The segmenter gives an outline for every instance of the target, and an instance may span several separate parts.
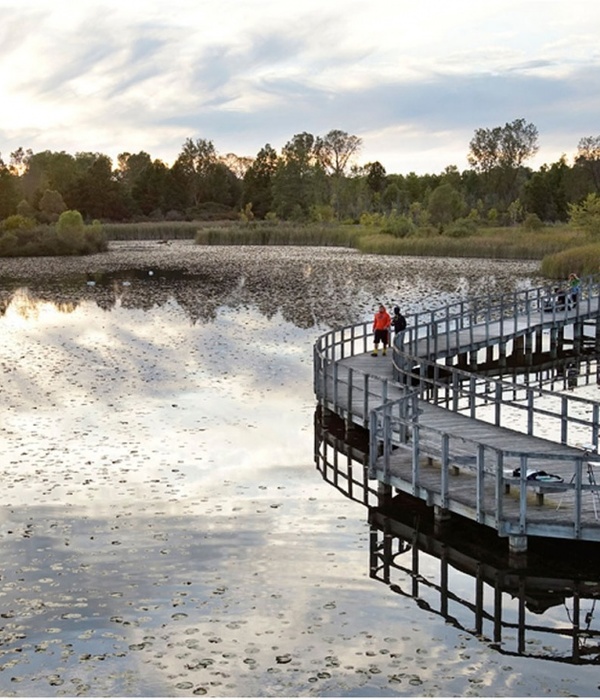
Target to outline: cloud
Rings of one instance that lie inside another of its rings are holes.
[[[597,85],[600,55],[595,34],[587,29],[600,20],[600,7],[576,0],[567,7],[557,2],[544,3],[544,14],[533,0],[485,3],[478,6],[433,1],[425,6],[390,5],[378,0],[368,7],[352,0],[341,7],[310,0],[297,7],[265,0],[206,2],[172,1],[167,7],[161,3],[93,1],[70,8],[42,1],[5,2],[0,47],[0,101],[7,106],[0,132],[0,153],[21,146],[35,150],[102,151],[115,158],[118,152],[142,150],[172,163],[186,137],[211,139],[218,151],[254,156],[267,141],[277,149],[302,130],[321,135],[337,127],[362,138],[364,162],[380,159],[388,171],[438,171],[462,157],[465,168],[469,140],[476,128],[498,126],[521,117],[536,124],[540,133],[540,154],[571,151],[582,136],[597,132],[598,99],[590,86]],[[576,10],[585,8],[587,20],[583,26]]]

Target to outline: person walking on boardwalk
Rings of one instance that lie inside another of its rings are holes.
[[[374,348],[371,356],[378,356],[378,347],[380,341],[383,345],[382,355],[386,355],[387,347],[389,344],[389,331],[391,323],[391,318],[384,305],[380,303],[378,311],[375,314],[373,323],[374,341]]]

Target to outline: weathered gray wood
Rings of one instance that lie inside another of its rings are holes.
[[[453,316],[448,307],[412,317],[412,326],[393,365],[392,355],[374,357],[364,349],[370,347],[368,323],[338,332],[341,341],[331,334],[314,357],[322,376],[315,378],[315,386],[321,403],[348,420],[370,428],[371,435],[381,442],[382,455],[377,457],[377,444],[371,448],[370,476],[432,503],[495,528],[503,535],[540,535],[600,540],[595,484],[582,477],[583,450],[566,443],[578,424],[591,432],[589,443],[598,448],[599,405],[593,404],[590,421],[569,417],[569,406],[575,399],[561,398],[555,409],[540,409],[542,392],[515,385],[511,390],[526,397],[524,405],[507,399],[501,382],[459,372],[449,361],[454,354],[475,368],[477,350],[497,345],[501,361],[506,343],[516,338],[523,352],[530,352],[533,345],[541,346],[543,328],[548,328],[553,339],[557,327],[573,327],[574,342],[581,342],[585,321],[591,328],[591,338],[600,337],[597,327],[600,291],[600,280],[590,279],[579,307],[561,312],[541,313],[541,290],[531,290],[487,308],[481,301],[473,302],[470,312],[463,302]],[[431,398],[437,399],[444,390],[445,406],[434,405],[421,398],[418,402],[418,424],[412,424],[412,444],[404,445],[397,425],[401,418],[394,414],[394,403],[407,396],[414,380],[422,391],[436,382]],[[526,469],[543,469],[562,477],[566,486],[559,488],[525,481]],[[535,435],[536,418],[559,421],[562,444]],[[443,358],[452,381],[444,387],[440,380],[439,364],[431,364],[434,380],[428,379],[423,358]],[[504,410],[520,407],[525,433],[502,425]],[[402,374],[416,362],[421,369],[406,382],[395,379],[398,367]],[[476,418],[487,404],[492,409],[486,421]],[[385,403],[380,424],[374,412]],[[521,470],[521,479],[510,476],[517,465]]]

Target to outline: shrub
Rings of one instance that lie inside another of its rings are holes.
[[[569,205],[570,223],[576,228],[592,236],[600,236],[600,197],[595,194],[589,194],[580,205]]]
[[[398,215],[394,212],[387,217],[383,223],[382,232],[391,234],[398,238],[403,238],[414,234],[416,230],[415,224],[405,216]]]
[[[475,235],[478,231],[478,225],[476,221],[470,218],[463,218],[455,221],[446,228],[445,234],[450,237],[455,238],[464,238]]]
[[[0,230],[8,232],[8,231],[25,230],[32,230],[37,225],[34,219],[19,214],[15,214],[8,217],[0,223]]]
[[[544,227],[543,223],[537,214],[533,213],[529,213],[525,218],[522,225],[525,230],[532,231],[538,231]]]
[[[78,252],[83,249],[85,241],[85,226],[81,213],[75,210],[67,210],[61,214],[56,225],[56,231],[59,243],[64,250],[65,254],[72,252]]]

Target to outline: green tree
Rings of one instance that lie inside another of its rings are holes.
[[[468,161],[473,168],[485,178],[488,194],[498,195],[498,204],[505,206],[519,196],[519,176],[524,163],[538,151],[538,132],[536,127],[522,119],[518,119],[501,127],[490,129],[477,129],[469,145]]]
[[[58,239],[64,246],[70,250],[77,251],[81,249],[84,243],[85,226],[81,212],[74,210],[67,210],[61,214],[56,224],[56,230]]]
[[[209,193],[210,187],[210,178],[217,163],[217,154],[212,141],[204,139],[195,140],[188,138],[183,145],[180,153],[173,167],[177,179],[184,187],[187,197],[187,207],[197,207],[200,203],[212,200]]]
[[[590,193],[581,204],[569,204],[570,222],[572,226],[594,237],[600,237],[600,196],[595,193]]]
[[[365,168],[367,172],[366,179],[367,184],[371,192],[381,194],[385,188],[387,183],[387,175],[386,170],[382,164],[377,160],[366,165]]]
[[[575,164],[585,172],[588,176],[595,192],[600,192],[600,136],[593,137],[589,136],[581,139],[578,146],[577,154],[575,158]]]
[[[170,170],[161,160],[154,160],[138,173],[132,185],[131,194],[135,208],[146,216],[154,215],[162,217],[169,211],[175,210],[182,211],[185,205],[183,201],[172,195],[175,188]],[[180,216],[184,215],[180,211]]]
[[[273,180],[273,203],[274,209],[278,216],[285,219],[302,220],[309,220],[311,207],[328,202],[329,196],[326,186],[325,173],[320,163],[316,149],[316,138],[306,131],[293,137],[283,148]]]
[[[435,225],[444,226],[457,219],[463,214],[465,207],[464,200],[460,192],[453,187],[448,182],[439,186],[433,190],[430,196],[428,204],[428,210],[431,222]]]
[[[127,217],[128,211],[125,200],[123,185],[117,180],[112,171],[112,161],[107,155],[96,153],[77,153],[76,158],[77,166],[82,173],[74,184],[65,200],[70,208],[79,211],[87,219],[102,219],[118,221]]]
[[[524,204],[527,211],[537,215],[541,221],[566,221],[568,217],[568,205],[565,185],[569,172],[564,156],[551,166],[543,165],[538,172],[532,174],[524,189]]]
[[[535,155],[539,148],[537,143],[538,133],[537,128],[532,124],[527,124],[524,119],[518,119],[510,123],[506,123],[504,127],[496,127],[492,129],[477,129],[474,136],[469,145],[468,161],[474,169],[480,172],[489,172],[493,169],[498,167],[510,169],[516,169],[522,166],[525,161]]]
[[[5,164],[0,156],[0,219],[3,219],[11,215],[16,213],[19,197],[16,178]]]
[[[318,137],[315,143],[315,154],[321,166],[325,172],[339,178],[344,175],[351,160],[359,151],[363,142],[359,137],[352,135],[340,130],[332,130],[324,137]]]
[[[256,157],[245,173],[243,179],[242,206],[252,205],[252,210],[255,216],[262,219],[273,209],[273,180],[278,164],[278,157],[276,152],[268,142],[258,153]]]
[[[46,189],[39,202],[40,219],[46,223],[53,223],[57,221],[61,213],[68,209],[61,194],[55,190]]]

